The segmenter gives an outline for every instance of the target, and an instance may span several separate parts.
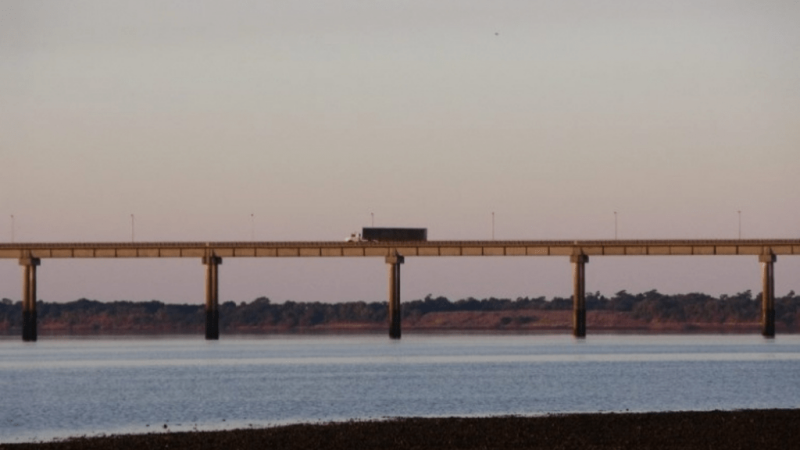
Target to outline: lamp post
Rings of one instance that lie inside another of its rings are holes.
[[[131,242],[133,243],[135,240],[135,229],[134,214],[130,214],[131,224]]]
[[[618,238],[618,228],[617,211],[614,211],[614,239],[617,240]]]
[[[251,241],[254,242],[255,240],[255,234],[254,217],[254,213],[251,213],[250,217],[251,219]]]
[[[15,220],[14,215],[10,215],[11,223],[11,242],[13,243],[15,239]]]
[[[374,227],[374,213],[372,212],[370,213],[371,217],[371,227],[375,228]]]
[[[741,210],[739,210],[737,211],[738,215],[738,239],[741,240]]]
[[[493,211],[491,214],[491,230],[492,240],[495,240],[495,214]]]

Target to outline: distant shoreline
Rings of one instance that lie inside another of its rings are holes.
[[[157,448],[182,449],[261,449],[265,448],[296,449],[363,449],[378,448],[382,450],[520,448],[548,450],[567,449],[682,449],[732,449],[785,450],[800,441],[800,409],[788,410],[757,410],[643,413],[587,413],[525,417],[515,416],[472,418],[401,418],[371,421],[353,421],[318,424],[298,424],[264,428],[198,432],[166,432],[136,435],[119,435],[96,437],[81,437],[42,443],[0,444],[0,449],[15,450],[58,450],[153,449]]]
[[[587,334],[602,335],[761,335],[760,324],[717,325],[709,324],[672,324],[673,326],[642,328],[597,328],[587,327]],[[221,330],[221,336],[276,336],[283,335],[312,336],[383,335],[388,333],[388,326],[380,327],[305,327],[239,330]],[[463,334],[484,335],[571,335],[571,327],[509,329],[487,328],[420,328],[408,326],[402,329],[403,335],[458,335]],[[126,336],[157,337],[202,336],[204,332],[203,328],[191,329],[145,330],[127,329],[105,330],[96,331],[81,329],[75,330],[53,329],[40,329],[38,333],[40,338],[67,336],[81,337]],[[800,329],[777,328],[777,334],[791,335],[800,334]],[[21,330],[0,330],[0,336],[12,337],[21,335]]]
[[[609,298],[598,294],[586,295],[586,326],[589,333],[701,334],[706,333],[761,333],[761,297],[748,291],[732,296],[712,297],[701,293],[665,295],[653,291],[634,295],[622,291]],[[404,333],[429,332],[570,333],[573,325],[573,305],[571,299],[561,298],[475,299],[471,298],[452,301],[446,298],[428,296],[423,299],[403,302],[401,306],[401,327]],[[204,334],[206,319],[204,304],[168,304],[158,301],[135,302],[127,301],[100,302],[95,300],[82,299],[66,303],[37,302],[37,327],[39,335]],[[275,334],[388,333],[388,308],[386,302],[308,303],[287,301],[276,305],[267,298],[262,297],[247,303],[225,302],[219,305],[218,324],[221,334]],[[786,296],[775,300],[775,330],[777,334],[800,333],[800,297],[791,292]],[[22,335],[22,315],[21,302],[3,299],[0,303],[0,334]]]
[[[754,325],[749,327],[709,327],[659,328],[646,329],[638,328],[610,328],[594,329],[588,327],[588,335],[721,335],[761,335],[760,326]],[[388,328],[354,329],[296,329],[241,331],[221,331],[221,337],[230,336],[359,336],[383,335],[388,333]],[[407,328],[402,330],[404,335],[507,335],[511,336],[518,335],[542,336],[549,335],[571,335],[571,329],[566,328],[552,329],[526,329],[522,330],[508,329],[458,329],[454,328],[436,329],[427,328],[421,329]],[[150,331],[130,330],[121,330],[94,332],[51,330],[39,331],[39,338],[80,337],[181,337],[203,336],[203,330]],[[21,330],[0,331],[2,337],[16,337],[21,334]],[[777,335],[793,335],[800,334],[797,330],[777,330]]]

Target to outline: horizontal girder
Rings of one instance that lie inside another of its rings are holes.
[[[541,241],[423,241],[401,242],[360,242],[350,243],[330,241],[324,242],[139,242],[133,243],[98,242],[72,243],[10,243],[0,244],[0,258],[12,259],[29,258],[154,258],[181,257],[203,257],[209,255],[224,257],[386,257],[396,253],[405,256],[556,256],[589,255],[606,256],[677,255],[790,255],[800,254],[800,239],[752,239],[748,240],[587,240],[567,241],[563,240]]]

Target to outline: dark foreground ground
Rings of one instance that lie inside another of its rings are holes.
[[[211,449],[404,449],[500,449],[515,448],[538,449],[755,449],[759,450],[800,448],[800,409],[794,410],[755,410],[724,412],[693,412],[555,415],[542,417],[450,418],[418,418],[324,424],[306,424],[257,429],[211,432],[170,433],[71,439],[66,441],[34,444],[0,444],[0,449]]]

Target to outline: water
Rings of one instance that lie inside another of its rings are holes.
[[[663,336],[611,335],[591,336],[584,341],[558,335],[462,335],[406,335],[399,343],[382,336],[306,336],[224,337],[219,342],[208,342],[197,336],[181,338],[45,338],[31,345],[5,338],[0,341],[0,442],[22,442],[84,435],[159,432],[198,429],[225,429],[288,423],[405,416],[446,416],[529,415],[570,412],[699,410],[758,408],[799,408],[800,399],[800,336],[782,336],[770,341],[757,336]]]

